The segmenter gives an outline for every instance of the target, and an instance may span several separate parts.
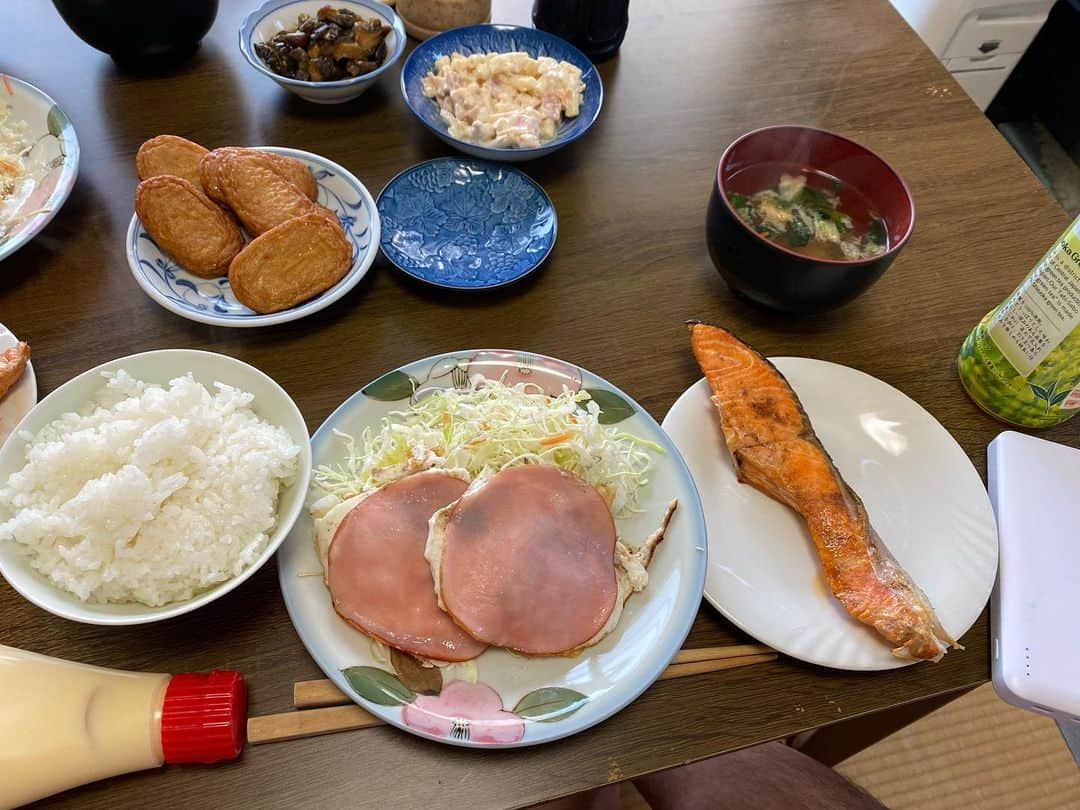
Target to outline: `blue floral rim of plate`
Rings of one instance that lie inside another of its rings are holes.
[[[577,139],[589,129],[598,117],[603,101],[603,85],[598,71],[585,54],[562,38],[533,28],[510,25],[482,24],[456,28],[438,34],[418,44],[403,63],[400,80],[401,90],[407,105],[420,121],[440,137],[452,143],[464,143],[449,134],[436,102],[424,96],[421,86],[422,77],[432,70],[436,58],[455,52],[464,54],[496,52],[523,51],[533,57],[548,56],[561,61],[568,61],[581,69],[585,88],[579,115],[562,123],[553,140],[534,148],[479,147],[495,160],[499,155],[512,154],[519,156],[546,153]]]
[[[314,298],[282,312],[258,314],[238,302],[232,292],[226,277],[206,279],[187,272],[164,253],[142,226],[137,216],[133,216],[127,235],[127,253],[130,270],[142,289],[153,299],[174,313],[199,322],[237,327],[262,326],[294,320],[325,308],[349,292],[367,272],[375,257],[380,236],[379,215],[371,195],[362,183],[342,167],[326,159],[304,151],[277,147],[258,147],[267,151],[292,156],[307,164],[314,174],[318,188],[318,202],[334,212],[353,248],[353,263],[347,274],[335,285]]]
[[[381,249],[388,260],[408,275],[437,286],[455,289],[489,289],[515,282],[537,269],[549,254],[557,238],[557,215],[550,199],[542,187],[520,170],[504,164],[468,158],[444,157],[414,165],[393,177],[376,199],[382,226]]]

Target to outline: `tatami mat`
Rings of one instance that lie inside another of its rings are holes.
[[[892,810],[967,810],[974,807],[978,810],[1061,810],[1080,807],[1080,772],[1054,723],[1050,718],[1008,706],[998,698],[988,683],[839,764],[836,769],[869,792]]]

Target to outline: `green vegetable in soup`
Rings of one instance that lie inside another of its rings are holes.
[[[868,238],[874,243],[878,245],[885,245],[887,235],[884,224],[882,220],[876,218],[872,220],[868,230]]]
[[[858,260],[876,257],[887,249],[887,233],[883,220],[872,211],[860,211],[858,220],[840,209],[844,186],[832,178],[833,189],[809,185],[807,175],[782,173],[774,188],[764,189],[748,196],[737,192],[728,192],[728,200],[740,218],[758,233],[780,245],[814,258],[838,260]],[[853,192],[849,197],[856,198]]]
[[[809,186],[804,186],[795,200],[802,205],[828,212],[835,211],[839,204],[839,200],[837,196],[824,190]]]
[[[801,247],[807,245],[815,236],[815,232],[801,216],[793,216],[788,222],[785,229],[785,236],[789,244],[793,247]]]

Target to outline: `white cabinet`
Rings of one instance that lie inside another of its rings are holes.
[[[986,109],[1046,20],[1055,0],[929,0],[890,0],[893,4],[946,66],[981,109]]]
[[[972,57],[991,54],[1022,54],[1034,39],[1047,17],[1052,2],[1038,2],[1017,7],[1003,7],[975,10],[964,18],[950,40],[943,57]],[[1007,13],[1011,8],[1016,8],[1015,13]]]
[[[981,110],[985,111],[1019,59],[1019,53],[995,57],[987,64],[982,62],[977,68],[958,70],[951,66],[957,62],[966,62],[969,60],[950,60],[950,72]]]

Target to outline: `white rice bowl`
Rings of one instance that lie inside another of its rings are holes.
[[[183,600],[244,571],[262,552],[276,521],[276,503],[280,486],[295,477],[299,449],[285,431],[258,418],[250,407],[253,395],[220,383],[213,394],[189,375],[171,380],[167,388],[139,381],[122,369],[105,375],[106,384],[99,397],[78,413],[66,413],[27,440],[25,467],[0,487],[0,515],[14,515],[0,524],[0,541],[19,542],[34,568],[85,602],[137,602],[154,607]]]
[[[310,451],[303,417],[285,391],[259,370],[226,356],[190,350],[163,350],[113,361],[76,377],[39,403],[0,450],[0,573],[30,601],[66,618],[101,624],[133,624],[179,615],[216,598],[246,579],[274,553],[300,512],[310,473]]]

